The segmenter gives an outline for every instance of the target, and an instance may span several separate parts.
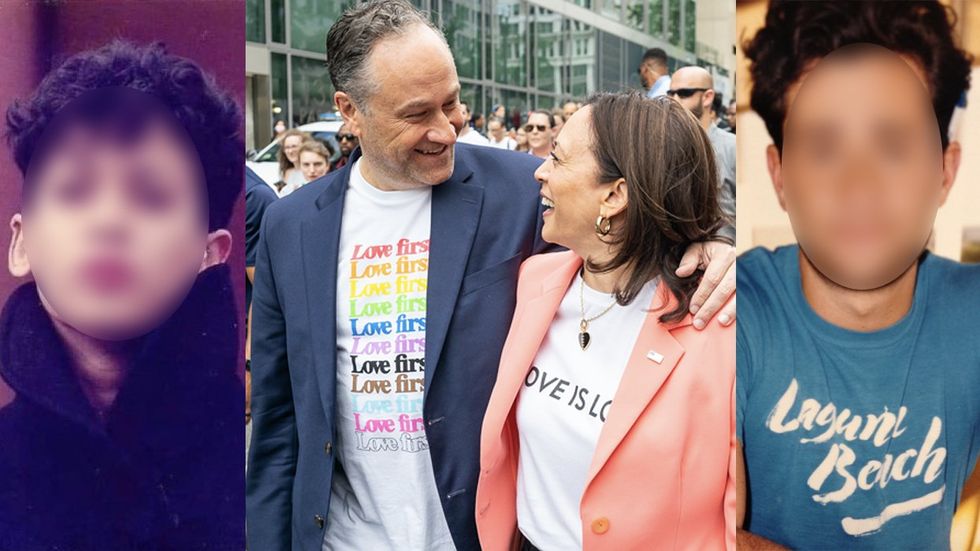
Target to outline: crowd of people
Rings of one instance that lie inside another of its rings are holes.
[[[734,194],[734,169],[735,99],[731,99],[726,106],[722,94],[714,90],[711,73],[697,66],[679,68],[673,75],[694,79],[693,85],[671,88],[672,76],[669,72],[666,53],[662,49],[652,48],[646,52],[638,69],[641,83],[649,98],[667,95],[676,98],[692,112],[712,139],[720,156],[728,160],[721,168],[731,174],[730,189]],[[487,116],[471,110],[469,102],[459,101],[464,124],[457,136],[457,142],[528,153],[542,159],[547,159],[563,126],[584,104],[570,99],[554,109],[532,109],[523,114],[515,109],[509,119],[507,105],[496,103]],[[284,121],[278,119],[274,125],[275,133],[274,140],[281,144],[278,154],[279,180],[272,183],[278,197],[284,197],[304,185],[347,163],[351,153],[359,144],[358,137],[344,125],[335,133],[340,152],[338,157],[331,143],[313,137],[310,133],[295,129],[288,129]],[[712,133],[711,128],[729,133],[731,137],[719,138]],[[725,213],[734,216],[733,208]],[[718,141],[724,141],[725,146],[719,146]],[[723,181],[729,174],[722,174]]]

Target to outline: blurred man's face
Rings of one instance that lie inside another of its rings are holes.
[[[865,47],[856,55],[831,54],[809,72],[789,106],[785,121],[782,157],[772,172],[780,202],[787,211],[802,251],[818,271],[837,284],[853,290],[870,290],[889,284],[911,268],[926,245],[939,206],[943,203],[953,180],[944,174],[944,162],[938,126],[927,87],[905,61],[884,48]]]
[[[336,137],[340,151],[343,156],[349,156],[358,145],[358,138],[351,132],[346,124],[343,124],[338,130]]]
[[[502,124],[499,121],[493,120],[489,124],[489,131],[490,133],[496,141],[501,141],[504,137],[504,129]]]
[[[453,171],[454,146],[458,132],[464,124],[462,111],[459,106],[459,83],[453,59],[447,46],[435,32],[423,25],[418,25],[417,30],[381,42],[374,47],[368,61],[376,91],[365,101],[365,105],[345,112],[347,123],[353,133],[358,136],[365,160],[369,161],[371,172],[365,174],[371,183],[384,189],[396,189],[433,186],[449,179]],[[427,59],[426,63],[417,63],[418,59]],[[338,99],[346,98],[338,91]],[[346,108],[338,102],[343,113]]]
[[[15,215],[11,225],[14,230],[10,269],[17,276],[33,274],[45,307],[55,319],[91,337],[106,340],[124,340],[140,336],[159,326],[183,301],[204,263],[209,240],[204,175],[195,150],[163,123],[153,121],[129,144],[80,126],[68,128],[31,177],[31,189],[22,214]]]
[[[656,79],[654,77],[651,67],[650,63],[647,62],[640,65],[638,70],[641,83],[644,89],[648,89],[652,86]]]
[[[460,103],[460,108],[462,115],[464,123],[465,124],[469,122],[471,117],[471,114],[469,110],[468,105],[464,103]]]
[[[679,70],[671,77],[670,92],[671,96],[679,102],[700,120],[706,111],[710,111],[714,97],[714,92],[700,77],[700,72]]]
[[[578,109],[577,103],[573,102],[567,102],[563,107],[563,112],[564,118],[567,122],[571,117]]]

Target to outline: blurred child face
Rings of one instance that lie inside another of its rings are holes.
[[[301,151],[299,158],[300,168],[306,181],[310,182],[326,174],[328,171],[329,166],[326,158],[312,151]]]
[[[10,255],[10,271],[18,276],[34,275],[44,306],[55,319],[91,337],[106,340],[122,340],[142,336],[164,322],[185,299],[199,272],[206,266],[209,241],[206,200],[202,169],[194,149],[165,124],[154,120],[128,144],[82,126],[69,126],[33,173],[23,213],[12,218],[13,238]]]
[[[938,127],[927,87],[901,57],[879,47],[844,58],[827,57],[807,75],[787,113],[781,166],[773,171],[778,195],[789,216],[803,252],[818,271],[839,285],[854,290],[871,290],[891,283],[912,266],[926,245],[939,206],[943,203],[953,179],[945,168]]]

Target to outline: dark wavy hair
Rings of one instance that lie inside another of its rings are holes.
[[[625,306],[633,301],[645,284],[659,276],[677,301],[676,307],[660,315],[660,322],[676,322],[688,313],[691,297],[699,282],[701,271],[683,279],[674,274],[686,250],[693,243],[713,240],[732,241],[715,235],[726,223],[718,202],[719,180],[712,144],[698,122],[679,102],[666,97],[650,99],[638,93],[606,93],[590,97],[593,151],[598,164],[598,182],[610,183],[622,178],[627,182],[629,198],[622,223],[603,240],[618,248],[615,256],[603,265],[586,260],[586,268],[594,272],[607,272],[625,266],[630,268],[630,278],[616,293],[617,302]]]
[[[968,88],[972,57],[955,45],[953,33],[956,18],[954,12],[937,1],[898,2],[866,1],[831,2],[827,1],[799,2],[783,0],[772,0],[768,9],[764,27],[742,45],[746,55],[751,61],[752,88],[751,106],[764,120],[769,133],[778,149],[782,148],[782,128],[786,113],[786,90],[798,80],[807,64],[845,45],[856,43],[871,43],[914,58],[921,64],[927,78],[944,150],[949,142],[947,130],[955,107],[961,96]]]
[[[229,94],[218,88],[213,78],[191,60],[168,53],[162,42],[140,46],[124,41],[116,40],[102,47],[71,56],[45,77],[29,99],[15,101],[6,111],[6,138],[13,151],[15,162],[25,176],[45,132],[59,112],[77,98],[95,89],[114,87],[126,87],[153,95],[169,108],[175,119],[187,132],[201,161],[207,188],[209,230],[213,231],[228,226],[236,200],[243,188],[244,144],[240,133],[241,111]]]

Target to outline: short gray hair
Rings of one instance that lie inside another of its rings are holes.
[[[404,35],[416,25],[424,25],[436,32],[445,41],[443,33],[428,17],[406,0],[376,0],[357,5],[346,11],[328,31],[326,41],[327,63],[331,80],[335,90],[347,93],[359,108],[364,109],[364,101],[376,91],[376,85],[366,73],[368,57],[375,45],[385,39]]]

